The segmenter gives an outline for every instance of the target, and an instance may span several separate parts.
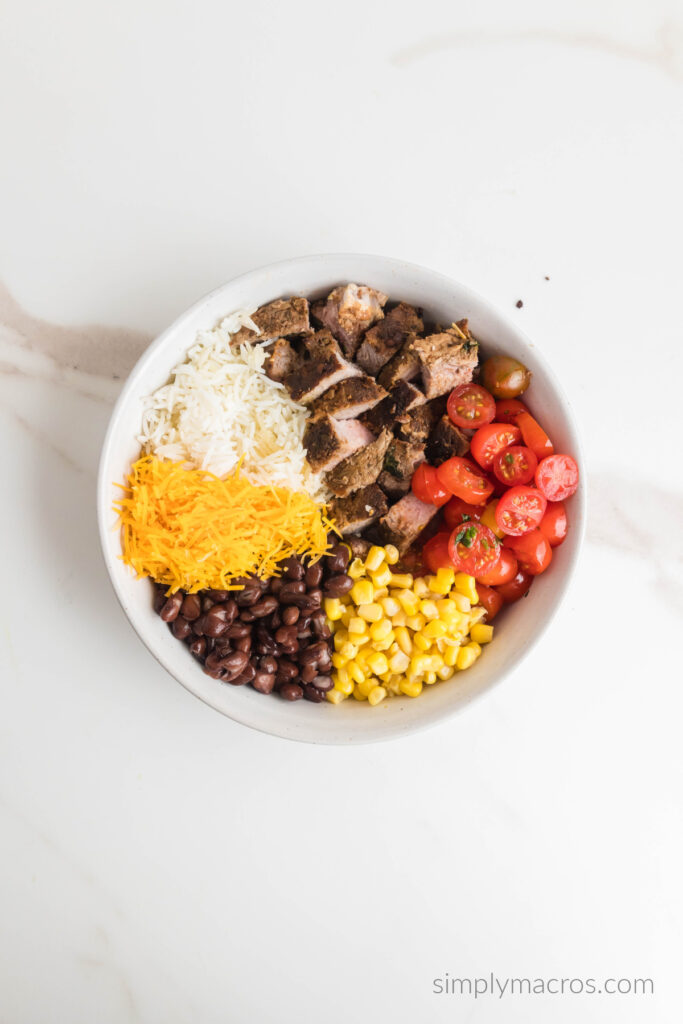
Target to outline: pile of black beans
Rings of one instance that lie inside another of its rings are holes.
[[[353,582],[346,572],[350,558],[347,545],[338,542],[319,562],[308,564],[296,557],[287,558],[280,566],[282,575],[267,579],[251,577],[237,581],[243,588],[235,591],[207,590],[192,594],[179,591],[167,598],[164,585],[156,585],[154,606],[163,621],[167,622],[175,637],[185,643],[210,677],[235,685],[248,684],[261,693],[276,692],[289,702],[303,698],[319,704],[333,685],[330,674],[332,647],[331,631],[323,609],[323,597],[341,597],[351,589]]]

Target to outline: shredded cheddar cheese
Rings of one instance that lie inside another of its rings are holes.
[[[113,506],[119,514],[122,533],[123,560],[141,577],[150,577],[158,583],[167,585],[169,595],[180,589],[193,593],[203,589],[238,589],[237,579],[251,574],[268,577],[278,574],[277,563],[290,555],[304,555],[314,560],[322,556],[328,548],[327,533],[334,525],[325,517],[325,508],[303,492],[295,492],[282,487],[253,485],[238,470],[224,480],[207,471],[186,467],[183,463],[160,460],[150,455],[143,455],[133,465],[122,497]]]

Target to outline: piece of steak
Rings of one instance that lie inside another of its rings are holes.
[[[384,429],[394,430],[398,425],[408,418],[410,411],[425,403],[425,397],[418,387],[401,380],[382,401],[360,417],[363,423],[377,435]]]
[[[378,382],[388,390],[400,381],[412,381],[420,375],[420,361],[412,346],[415,337],[411,336],[400,349],[381,370],[377,378]]]
[[[386,514],[381,517],[379,526],[385,543],[391,543],[395,545],[401,554],[405,552],[438,512],[438,508],[434,505],[423,503],[413,493],[408,493],[392,506]]]
[[[283,336],[306,334],[310,332],[309,304],[306,298],[296,296],[289,299],[278,299],[261,307],[252,315],[251,319],[260,329],[260,333],[256,334],[250,328],[242,327],[231,339],[231,344],[246,342],[267,342]]]
[[[444,395],[410,410],[397,426],[396,434],[401,440],[417,443],[426,443],[431,433],[441,416],[445,413],[446,405],[446,399]]]
[[[336,497],[344,497],[375,482],[382,471],[385,455],[393,437],[389,430],[383,430],[379,437],[342,461],[330,472],[325,475],[325,486],[329,488]]]
[[[335,384],[350,377],[362,375],[362,371],[355,365],[344,358],[337,342],[328,330],[323,330],[305,339],[305,344],[308,355],[293,372],[288,375],[284,382],[293,400],[308,405]]]
[[[367,331],[356,355],[356,360],[366,372],[374,376],[395,354],[412,334],[417,334],[423,330],[423,322],[418,312],[414,307],[402,302],[386,314],[383,320]]]
[[[385,495],[375,483],[345,498],[333,499],[328,506],[328,515],[334,522],[337,529],[341,534],[358,533],[373,523],[387,512],[387,503]]]
[[[282,382],[287,377],[295,371],[299,363],[300,359],[289,341],[285,338],[277,338],[264,365],[266,374],[274,381]]]
[[[371,409],[387,396],[387,392],[370,377],[363,375],[346,379],[331,387],[312,403],[311,412],[314,417],[322,412],[339,419],[355,418]]]
[[[340,342],[346,355],[350,358],[354,356],[364,332],[384,316],[383,309],[388,297],[382,292],[367,286],[350,283],[345,286],[339,286],[330,293],[324,305],[315,304],[315,315],[333,334]]]
[[[439,420],[430,435],[426,449],[427,458],[430,463],[437,466],[454,456],[463,456],[469,451],[470,445],[469,438],[465,433],[452,423],[448,416],[444,415]]]
[[[433,398],[449,391],[460,384],[470,382],[478,361],[478,344],[467,331],[463,331],[458,325],[454,324],[448,330],[433,334],[425,338],[415,338],[412,342],[412,347],[419,359],[424,390],[427,398]]]
[[[394,438],[388,448],[384,459],[383,470],[377,481],[389,498],[396,499],[409,491],[413,474],[418,465],[425,460],[425,449],[424,444],[414,444]]]
[[[304,430],[303,445],[306,450],[307,460],[314,472],[329,471],[356,451],[374,442],[374,435],[357,420],[335,420],[328,416],[323,415],[308,421]]]

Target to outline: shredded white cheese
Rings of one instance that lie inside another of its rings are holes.
[[[200,332],[185,361],[172,369],[170,381],[145,400],[141,432],[138,438],[144,451],[160,458],[178,461],[210,471],[222,477],[233,471],[242,458],[241,469],[253,484],[282,486],[295,491],[305,491],[318,501],[328,497],[319,474],[314,474],[308,466],[302,441],[309,410],[291,400],[282,384],[271,380],[263,369],[267,354],[263,343],[231,345],[231,336],[243,326],[259,330],[250,318],[252,312],[236,311],[213,330]]]

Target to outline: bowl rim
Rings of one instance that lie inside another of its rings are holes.
[[[490,692],[521,666],[554,620],[565,599],[579,560],[585,539],[588,500],[583,443],[571,403],[549,362],[523,330],[516,324],[492,301],[448,274],[403,259],[368,253],[337,252],[310,254],[276,261],[259,266],[227,280],[203,295],[178,315],[143,351],[126,378],[112,410],[99,457],[96,487],[96,505],[101,555],[119,605],[140,641],[165,670],[191,694],[226,717],[266,735],[319,745],[352,745],[382,742],[407,736],[446,722]],[[456,286],[465,300],[481,307],[504,323],[533,353],[561,401],[563,419],[572,444],[572,453],[580,468],[581,485],[574,497],[580,508],[573,547],[562,578],[558,583],[552,606],[539,629],[524,646],[509,668],[505,668],[465,700],[394,728],[373,735],[329,736],[297,735],[259,723],[236,702],[228,711],[193,689],[161,654],[152,648],[129,609],[114,569],[119,559],[112,559],[106,543],[110,530],[106,517],[111,511],[111,481],[105,471],[116,439],[119,419],[139,376],[164,346],[168,337],[182,330],[184,324],[228,287],[246,285],[280,269],[315,264],[332,263],[339,260],[381,263],[386,270],[396,269],[426,275],[450,287]]]

